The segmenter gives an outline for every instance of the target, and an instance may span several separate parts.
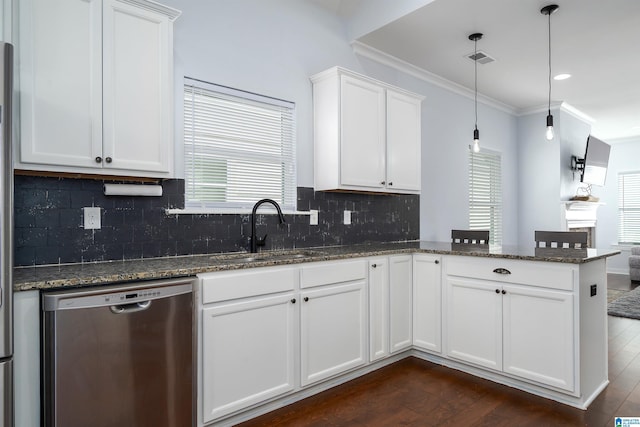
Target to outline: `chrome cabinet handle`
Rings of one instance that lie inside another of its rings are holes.
[[[150,300],[144,301],[136,303],[110,306],[110,311],[114,314],[125,314],[137,312],[142,311],[147,309],[151,306],[151,302]]]
[[[497,268],[493,270],[494,273],[503,274],[511,274],[511,273],[508,269],[502,268]]]
[[[96,156],[98,157],[95,157],[95,161],[96,163],[100,163],[102,162],[102,158],[100,156]]]
[[[105,159],[106,163],[110,163],[112,162],[112,158],[110,157],[106,157]]]

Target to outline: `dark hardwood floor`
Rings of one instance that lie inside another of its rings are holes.
[[[609,385],[586,411],[577,409],[428,362],[415,358],[408,358],[327,391],[241,424],[243,427],[266,426],[446,426],[614,426],[614,416],[640,417],[640,321],[609,316],[608,320],[609,340]]]

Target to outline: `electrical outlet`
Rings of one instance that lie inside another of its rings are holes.
[[[318,225],[319,219],[318,214],[318,210],[310,210],[310,225]]]
[[[590,286],[590,296],[592,297],[597,295],[597,284],[594,284]]]
[[[84,215],[84,229],[101,229],[101,207],[83,207]]]
[[[351,223],[351,211],[347,210],[345,210],[344,213],[344,224],[346,225],[350,225]]]

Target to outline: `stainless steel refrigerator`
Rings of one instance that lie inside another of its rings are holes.
[[[13,426],[13,370],[12,303],[13,295],[12,291],[13,247],[13,171],[11,150],[12,122],[13,72],[13,46],[7,43],[0,42],[0,203],[0,348],[0,426]]]

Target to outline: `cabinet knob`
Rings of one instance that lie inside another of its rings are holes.
[[[391,186],[393,185],[393,182],[389,182],[388,185]]]
[[[503,274],[507,275],[512,273],[507,269],[503,268],[497,268],[493,270],[494,273]]]
[[[97,163],[101,163],[102,162],[102,158],[99,156],[98,155],[95,159],[96,164]]]
[[[110,157],[106,157],[105,159],[106,163],[110,163],[112,162],[112,158]]]
[[[380,181],[382,182],[379,184],[384,185],[387,183],[385,181]]]
[[[500,294],[500,290],[499,289],[495,289],[495,293]]]
[[[441,262],[438,260],[433,261],[436,263],[434,264],[438,264]]]
[[[308,303],[309,299],[308,297],[304,297],[303,299],[306,303],[307,301]]]
[[[505,290],[502,290],[501,292],[503,295],[507,293]]]
[[[291,303],[294,304],[296,303],[296,299],[294,297],[292,300],[291,298]]]
[[[375,263],[371,265],[372,268],[376,268],[377,266],[377,264]]]

